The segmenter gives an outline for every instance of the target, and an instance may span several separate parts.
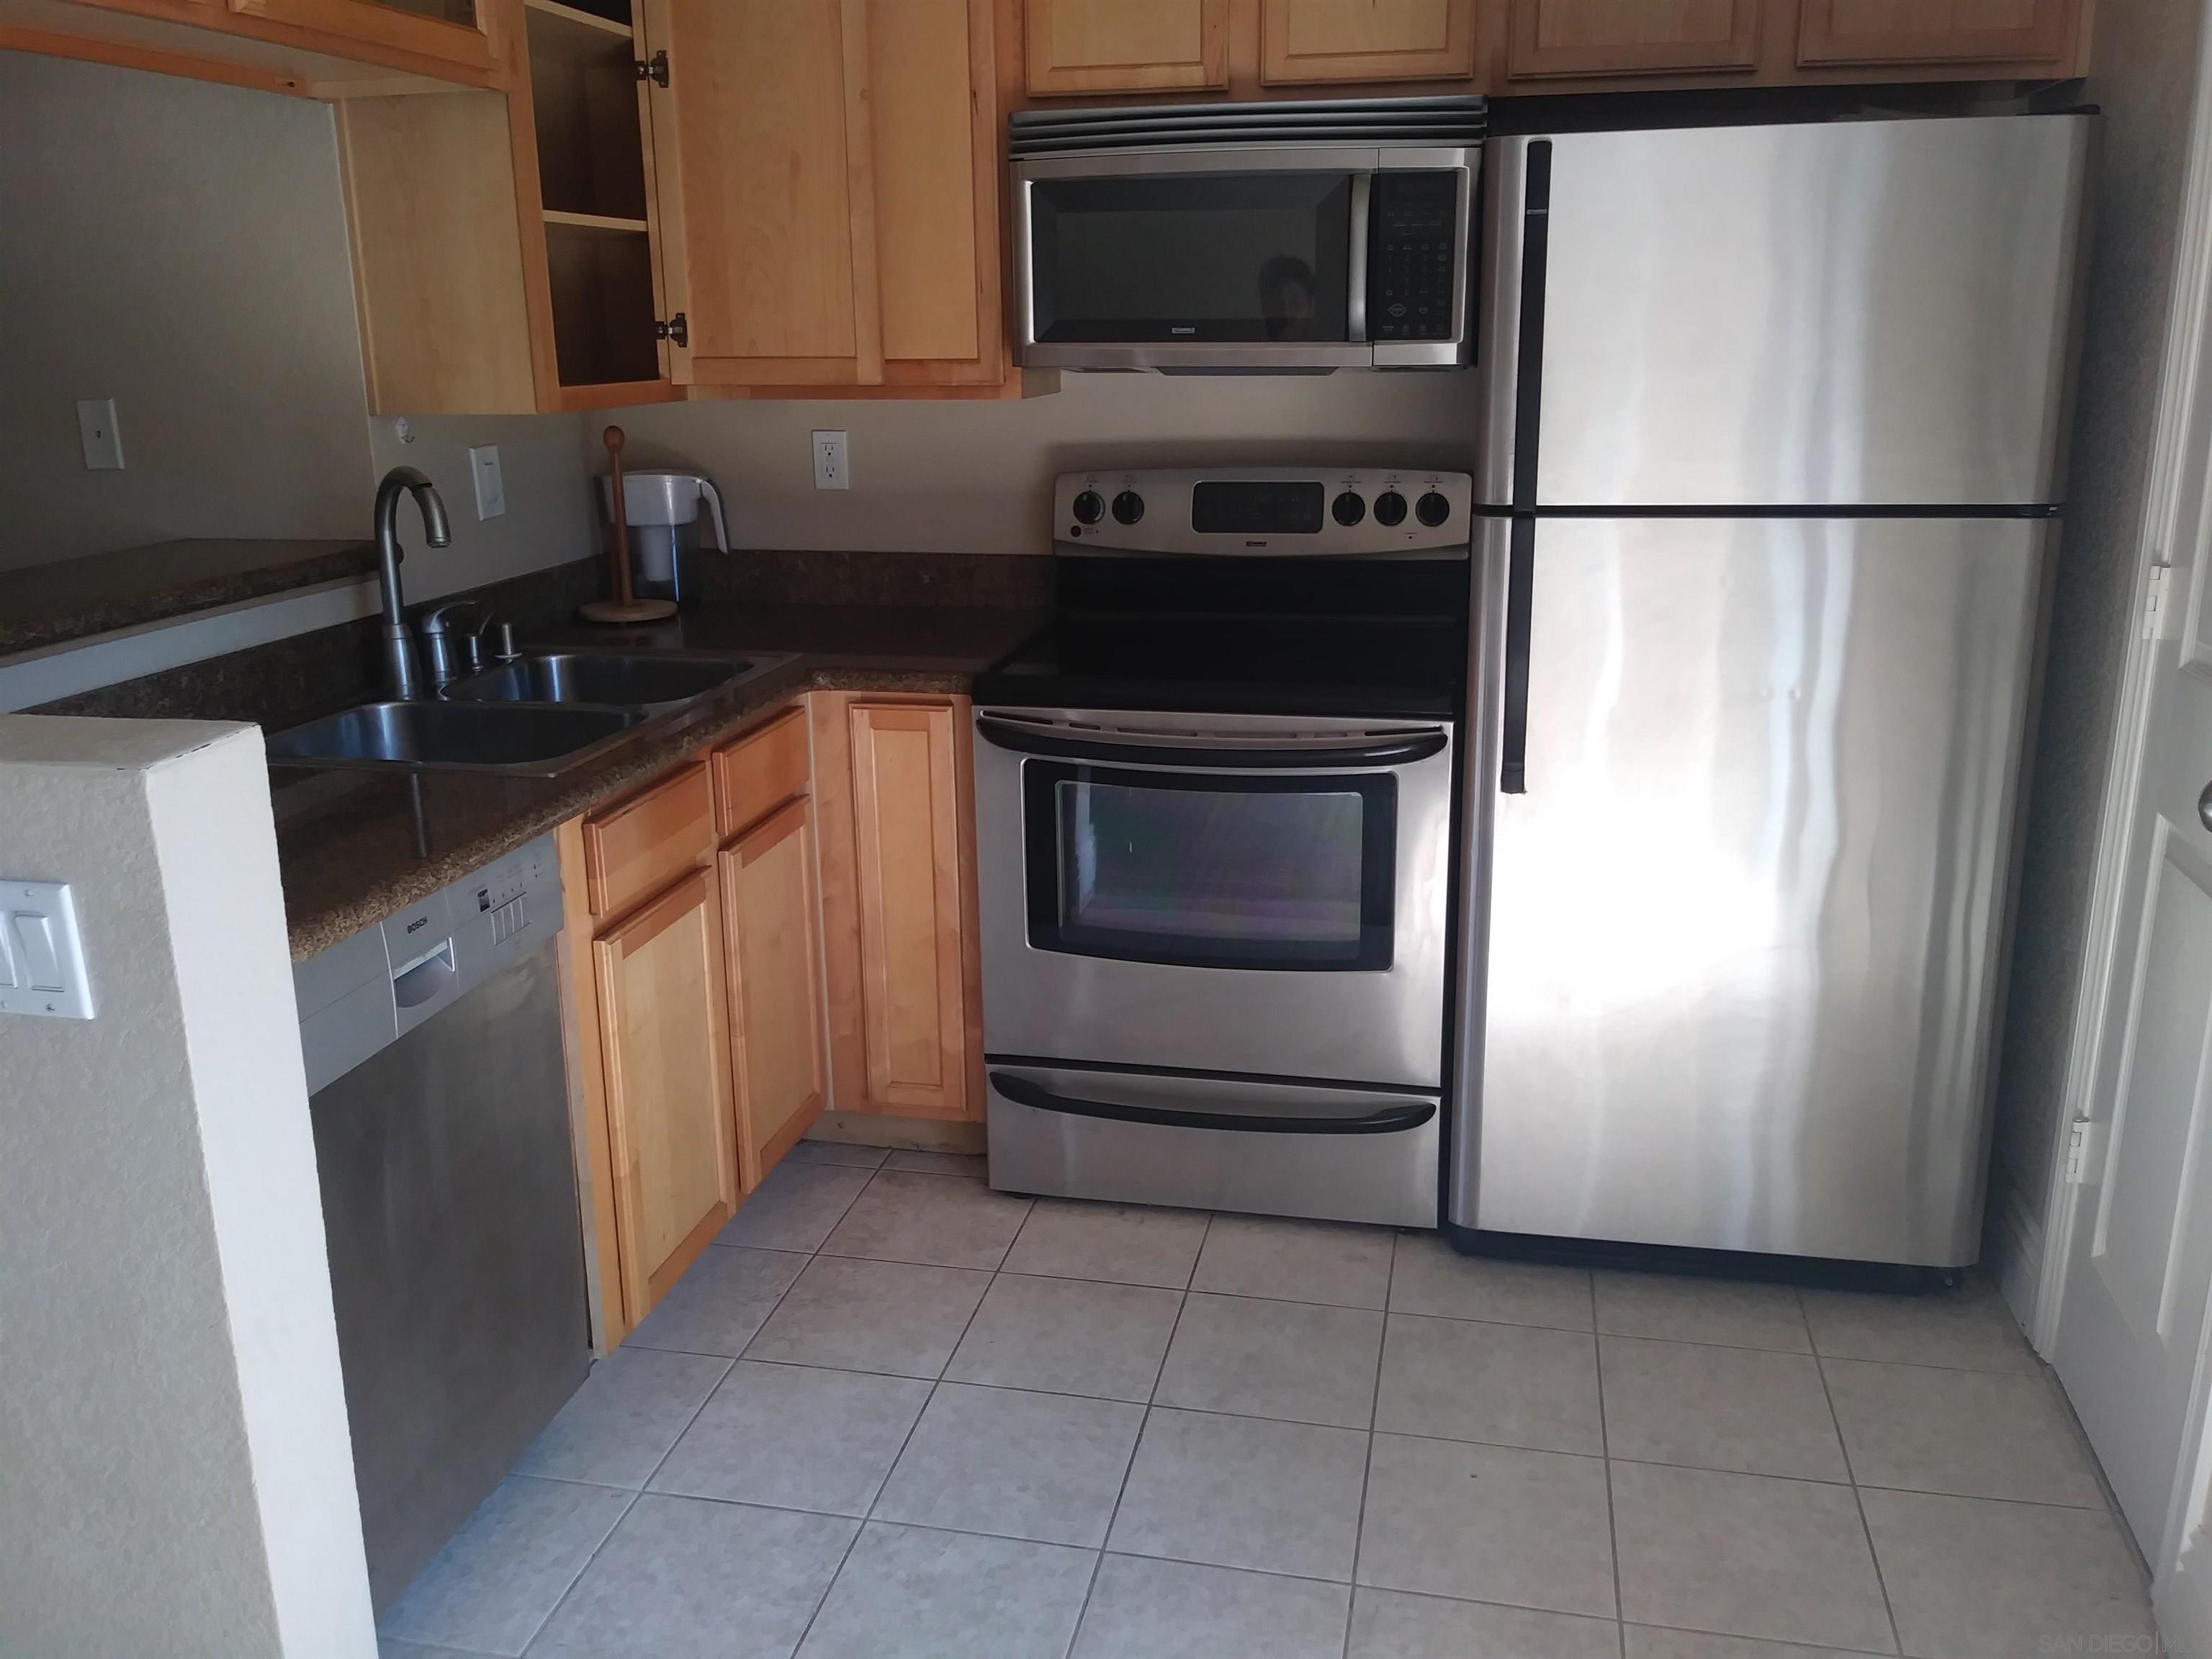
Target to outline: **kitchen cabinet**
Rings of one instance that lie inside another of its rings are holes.
[[[1230,0],[1026,0],[1024,9],[1026,84],[1030,94],[1039,95],[1226,88],[1229,83],[1228,46]],[[1340,5],[1340,0],[1319,0],[1322,6]]]
[[[649,87],[662,266],[669,307],[687,320],[668,355],[676,381],[728,387],[996,386],[1006,381],[999,228],[1000,136],[992,0],[644,0],[645,45],[668,62],[667,84]]]
[[[748,1154],[763,1173],[783,1156],[821,1113],[825,1097],[822,1049],[820,918],[814,874],[814,837],[811,801],[804,797],[789,802],[742,834],[719,854],[727,939],[730,1004],[738,1121],[749,1139]]]
[[[1674,0],[1655,5],[1650,0],[1509,0],[1506,72],[1513,79],[1559,76],[1590,76],[1685,71],[1748,71],[1759,65],[1762,0]]]
[[[1468,77],[1474,68],[1474,0],[1370,0],[1367,4],[1346,5],[1340,0],[1261,0],[1260,77],[1267,84],[1378,82],[1413,78]]]
[[[981,1116],[981,1007],[968,698],[817,692],[812,698],[833,1109],[957,1121]]]
[[[2081,0],[1802,0],[1796,60],[1804,66],[1947,64],[1966,66],[1992,62],[2060,63],[2074,57],[2081,25]]]
[[[479,0],[227,0],[228,11],[315,32],[362,47],[380,48],[466,68],[489,70],[495,58]]]
[[[664,304],[652,183],[653,155],[635,67],[640,49],[633,26],[551,0],[477,0],[521,46],[503,91],[356,98],[340,104],[337,124],[371,406],[374,413],[531,413],[635,404],[674,398],[663,337],[683,330]]]
[[[592,942],[626,1322],[635,1325],[707,1245],[734,1212],[738,1194],[730,1063],[726,1045],[724,933],[720,890],[708,871],[694,869]]]
[[[750,1167],[761,1175],[775,1164],[819,1115],[825,1101],[821,932],[811,783],[811,733],[806,709],[797,706],[713,756],[716,819],[724,842],[718,860],[724,906],[737,1115]]]

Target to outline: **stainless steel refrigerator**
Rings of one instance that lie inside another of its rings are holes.
[[[1976,1259],[2015,839],[2043,591],[2056,545],[2088,117],[2018,115],[1496,138],[1486,149],[1485,418],[1478,485],[1492,512],[1477,551],[1474,746],[1466,775],[1457,1091],[1444,1218],[1460,1243],[1589,1240],[1948,1268]]]

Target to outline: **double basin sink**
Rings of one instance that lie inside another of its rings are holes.
[[[740,657],[692,653],[629,653],[581,650],[531,653],[448,684],[435,700],[371,702],[272,735],[266,743],[272,763],[337,767],[405,767],[489,772],[522,776],[552,776],[589,761],[640,726],[676,715],[696,701],[768,672],[790,660],[787,655]]]

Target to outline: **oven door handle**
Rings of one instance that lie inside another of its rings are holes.
[[[1064,1095],[1046,1086],[1006,1072],[994,1071],[989,1075],[992,1086],[1009,1101],[1039,1110],[1145,1125],[1270,1133],[1355,1134],[1399,1133],[1420,1127],[1435,1116],[1437,1107],[1429,1101],[1411,1101],[1365,1112],[1328,1116],[1289,1115],[1273,1115],[1143,1106]]]
[[[981,715],[975,722],[980,734],[996,746],[1023,754],[1147,765],[1170,764],[1200,769],[1356,768],[1407,765],[1443,753],[1449,739],[1443,728],[1428,728],[1387,737],[1281,740],[1264,747],[1226,747],[1218,739],[1138,736],[1124,733],[1091,737]]]

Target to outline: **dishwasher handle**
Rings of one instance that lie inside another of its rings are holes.
[[[456,963],[453,937],[450,936],[392,972],[393,1001],[400,1012],[419,1010],[458,988],[459,975]]]

